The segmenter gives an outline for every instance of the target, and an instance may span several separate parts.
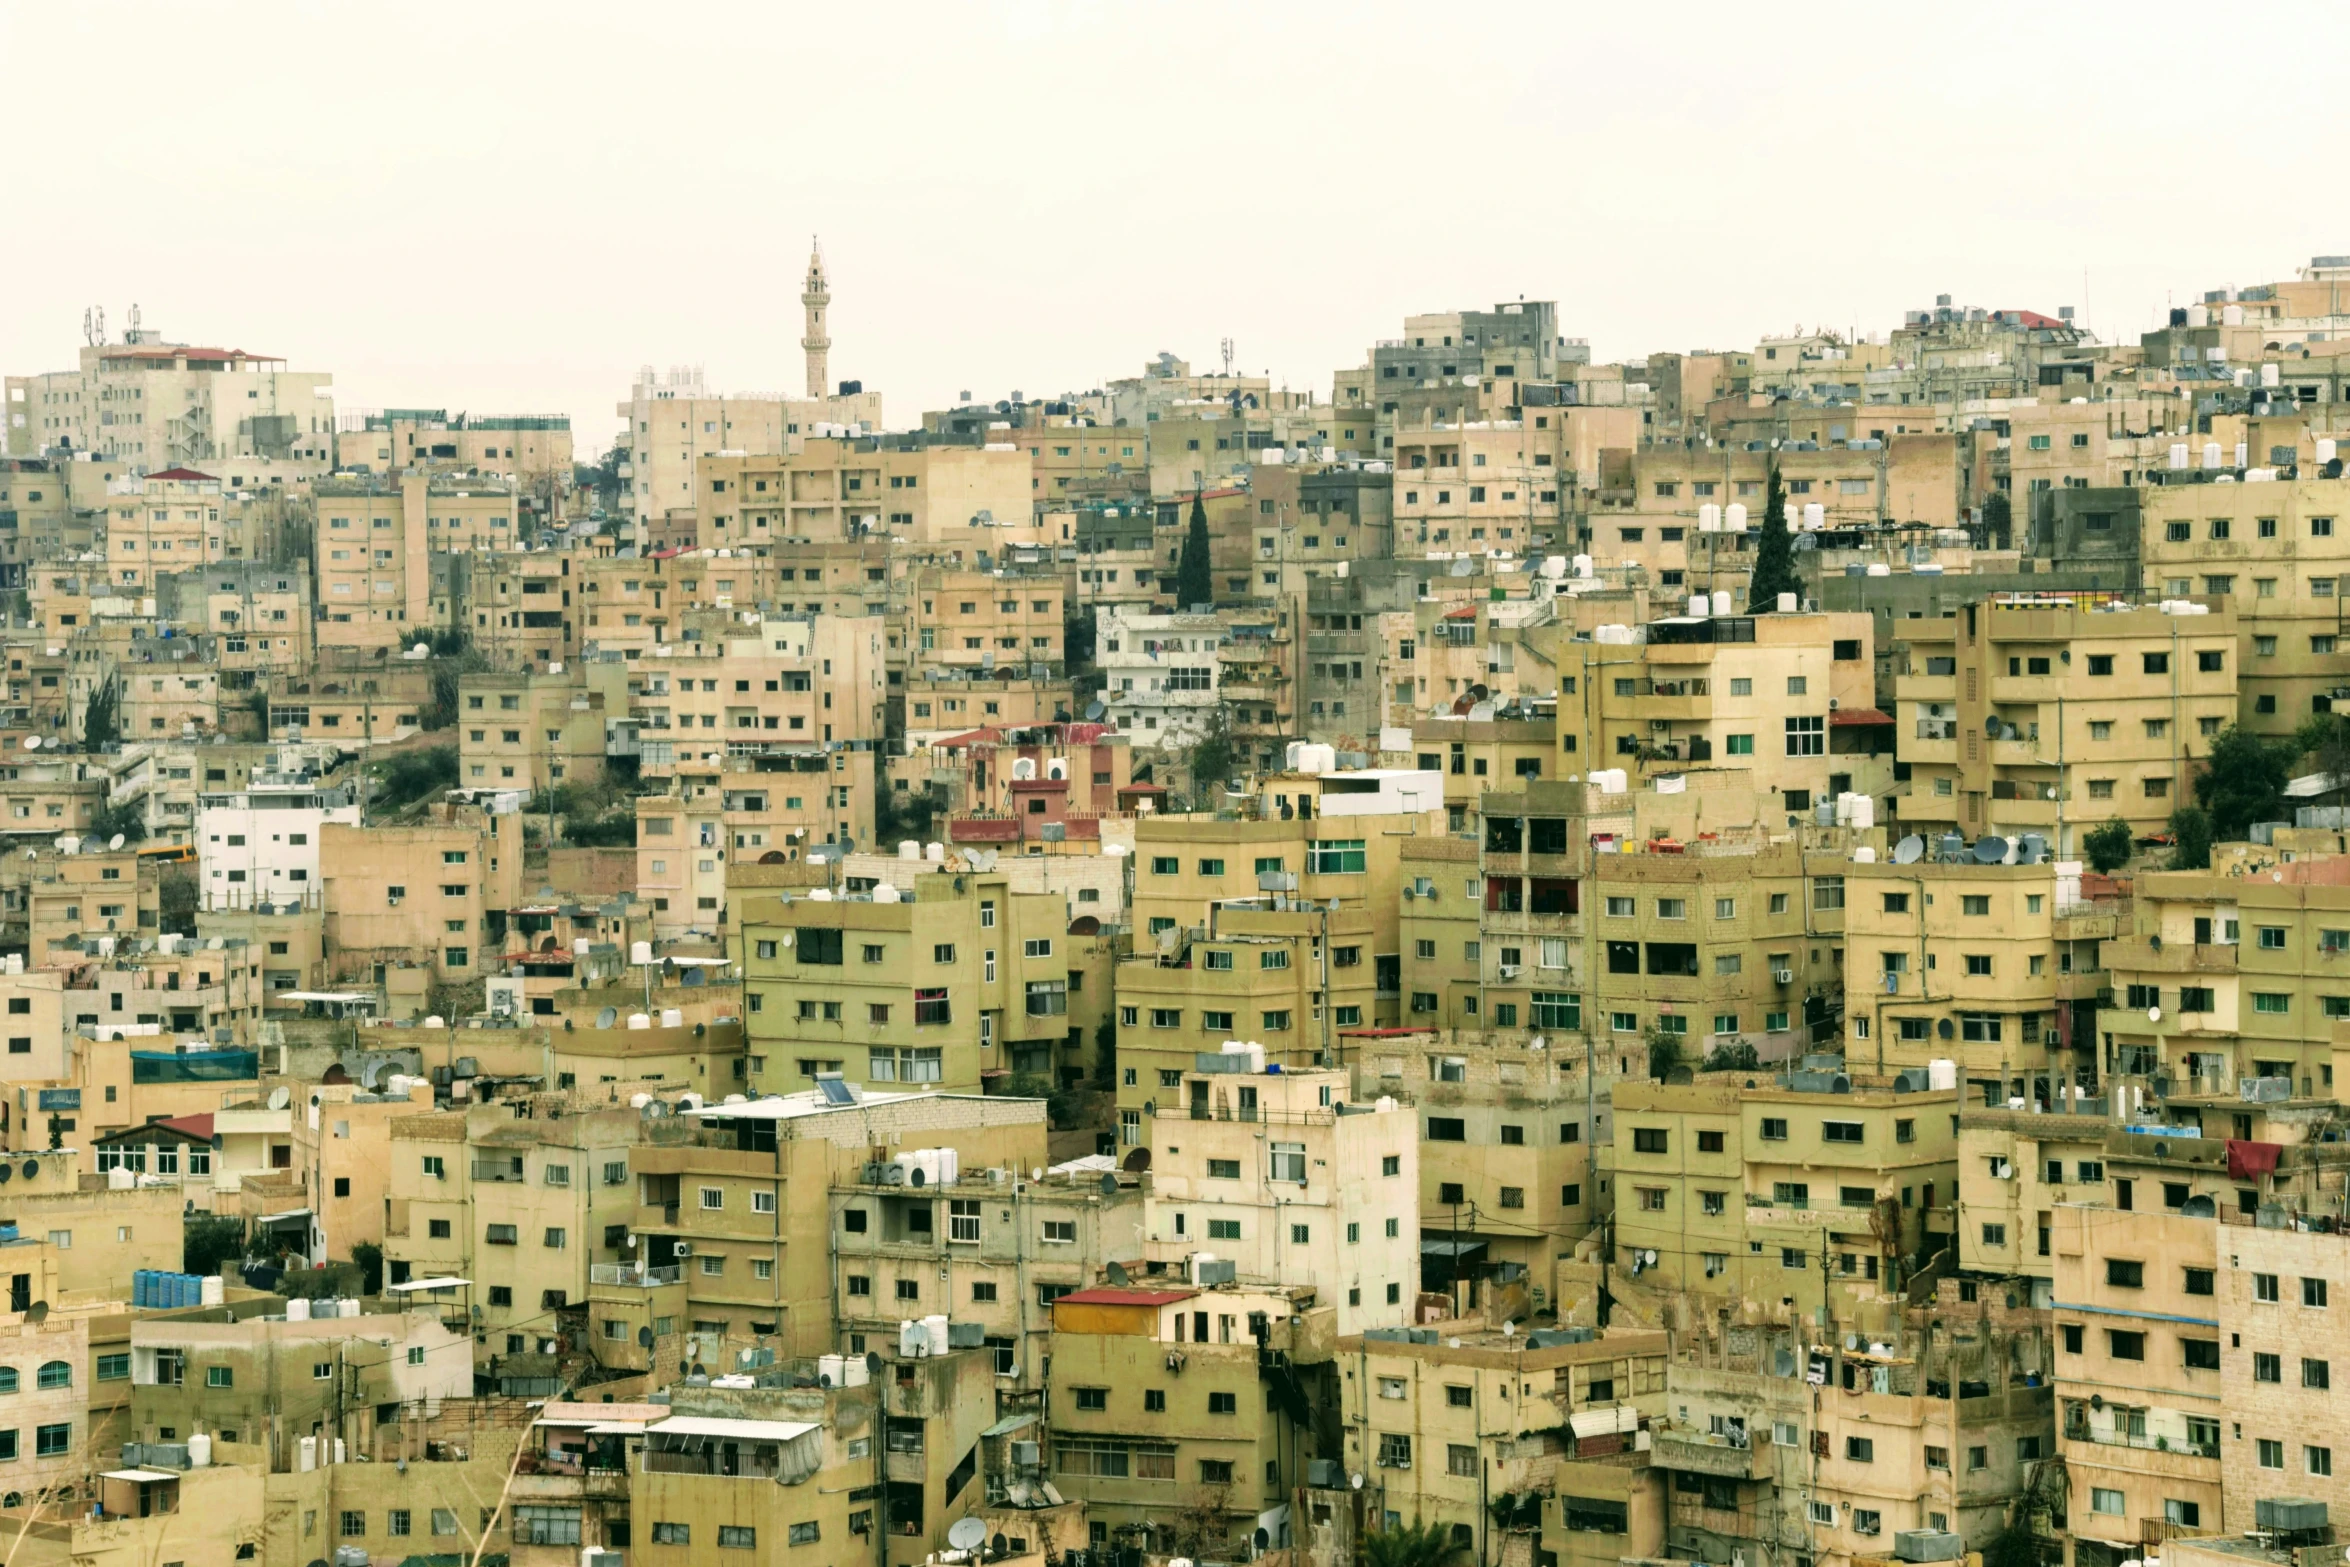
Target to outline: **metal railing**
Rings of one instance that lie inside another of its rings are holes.
[[[636,1266],[628,1264],[599,1263],[591,1265],[591,1284],[648,1287],[678,1283],[682,1281],[684,1270],[681,1265],[657,1266]]]

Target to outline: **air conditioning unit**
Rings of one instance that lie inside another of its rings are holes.
[[[1521,972],[1520,966],[1516,965],[1503,964],[1498,966],[1498,975],[1503,981],[1515,980]]]
[[[1782,986],[1792,984],[1794,977],[1793,971],[1789,969],[1773,969],[1772,976],[1774,983]]]
[[[2059,1047],[2062,1041],[2058,1030],[2049,1029],[2044,1032],[2044,1045],[2050,1048]]]
[[[689,1257],[693,1254],[691,1242],[680,1240],[674,1245],[674,1256],[681,1258]]]

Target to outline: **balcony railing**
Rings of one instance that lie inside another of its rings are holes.
[[[2221,1456],[2217,1436],[2206,1440],[2150,1435],[2140,1432],[2119,1431],[2110,1428],[2100,1431],[2083,1422],[2068,1422],[2063,1430],[2067,1440],[2140,1450],[2177,1453],[2183,1456],[2216,1460]]]
[[[628,1264],[599,1263],[591,1265],[591,1284],[647,1288],[681,1282],[685,1272],[680,1265],[639,1267]]]

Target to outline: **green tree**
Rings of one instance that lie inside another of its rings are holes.
[[[2203,770],[2195,777],[2194,792],[2196,803],[2208,814],[2210,831],[2218,841],[2237,841],[2245,838],[2252,823],[2285,817],[2284,794],[2290,765],[2298,753],[2297,741],[2271,742],[2233,725],[2215,739]]]
[[[186,1220],[183,1244],[183,1271],[201,1276],[221,1275],[244,1257],[246,1246],[246,1223],[240,1216],[190,1215]]]
[[[194,871],[186,865],[170,865],[165,868],[158,885],[160,932],[167,934],[193,935],[195,931],[195,918],[199,897],[198,881]]]
[[[1179,557],[1175,598],[1177,610],[1213,603],[1214,598],[1210,568],[1210,542],[1202,492],[1195,491],[1188,529]]]
[[[1455,1540],[1448,1524],[1424,1522],[1416,1517],[1409,1524],[1401,1523],[1368,1533],[1361,1542],[1365,1567],[1455,1567],[1467,1554]]]
[[[1748,607],[1751,613],[1774,612],[1779,594],[1800,591],[1800,581],[1793,562],[1792,536],[1787,529],[1785,518],[1786,493],[1782,476],[1774,463],[1769,473],[1766,501],[1759,519],[1756,557],[1749,584]]]
[[[1207,733],[1189,750],[1189,765],[1195,808],[1214,811],[1220,802],[1215,795],[1231,776],[1235,762],[1235,748],[1226,709],[1220,704],[1209,712]]]
[[[2134,850],[2134,836],[2128,824],[2118,818],[2088,832],[2083,841],[2084,852],[2091,869],[2101,874],[2110,874],[2127,864]]]
[[[358,1241],[351,1248],[351,1262],[360,1270],[362,1281],[361,1294],[367,1296],[381,1294],[383,1279],[383,1255],[381,1246],[369,1241]]]
[[[1757,1049],[1750,1043],[1741,1041],[1733,1044],[1716,1046],[1705,1057],[1702,1064],[1705,1071],[1756,1070],[1760,1065]]]
[[[120,720],[120,686],[117,678],[111,675],[90,693],[85,707],[83,722],[83,739],[86,749],[97,750],[119,743],[121,737]]]
[[[115,834],[120,834],[126,843],[135,843],[147,837],[143,807],[135,801],[107,805],[93,814],[89,837],[108,842]]]
[[[1647,1035],[1648,1070],[1650,1078],[1658,1082],[1666,1082],[1673,1071],[1684,1063],[1685,1051],[1681,1036],[1665,1032],[1660,1028],[1652,1028]]]
[[[2187,805],[2174,812],[2170,822],[2170,829],[2174,839],[2174,852],[2170,868],[2174,870],[2196,870],[2209,868],[2213,834],[2211,820],[2207,812],[2199,806]]]

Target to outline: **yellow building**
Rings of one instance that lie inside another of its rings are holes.
[[[1678,1085],[1631,1081],[1617,1085],[1611,1159],[1617,1265],[1656,1273],[1653,1288],[1813,1311],[1825,1304],[1839,1319],[1850,1319],[1856,1302],[1896,1286],[1949,1240],[1957,1196],[1957,1137],[1947,1099],[1887,1083],[1865,1087],[1826,1067],[1770,1076],[1710,1073],[1699,1083]]]
[[[2174,810],[2189,800],[2192,764],[2237,717],[2238,633],[2230,601],[2143,608],[2002,595],[1939,619],[1903,621],[1895,660],[1900,752],[1911,768],[1910,788],[1897,802],[1902,826],[1920,832],[2013,838],[2036,832],[2063,859],[2075,858],[2082,835],[2110,820],[2122,820],[2140,837],[2164,831]]]

